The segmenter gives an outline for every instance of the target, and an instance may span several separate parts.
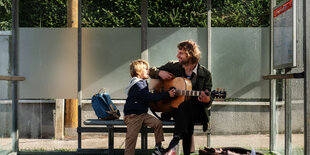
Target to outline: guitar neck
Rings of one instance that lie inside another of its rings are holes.
[[[189,90],[176,90],[176,95],[179,96],[200,96],[201,95],[201,91]],[[206,92],[205,91],[206,95],[210,96],[210,92]]]

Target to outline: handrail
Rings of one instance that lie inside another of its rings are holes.
[[[0,74],[0,80],[4,80],[15,81],[23,81],[27,78],[24,77],[18,76],[1,76]]]
[[[265,80],[280,79],[284,79],[299,78],[304,78],[304,72],[299,73],[286,74],[274,75],[269,75],[263,76],[264,81]]]

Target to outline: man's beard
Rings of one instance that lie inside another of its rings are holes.
[[[186,60],[180,61],[181,66],[182,65],[186,65],[190,64],[190,60],[187,58]]]

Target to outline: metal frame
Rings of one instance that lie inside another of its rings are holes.
[[[309,55],[310,47],[310,19],[309,21],[310,14],[310,10],[308,9],[310,6],[310,1],[308,0],[303,0],[303,15],[304,23],[303,30],[304,28],[303,35],[303,50],[304,70],[305,74],[304,81],[304,128],[305,126],[304,135],[304,153],[305,155],[310,154],[310,90],[309,92],[310,86],[310,65],[309,67],[310,61],[310,53]]]
[[[304,72],[305,70],[304,79],[304,104],[305,108],[304,114],[305,134],[304,143],[304,154],[310,154],[310,105],[309,107],[310,101],[309,97],[310,95],[310,91],[307,90],[310,88],[309,80],[310,74],[310,70],[308,66],[310,62],[310,55],[306,53],[310,50],[310,33],[306,33],[310,31],[310,23],[308,18],[310,17],[310,10],[306,8],[310,7],[310,1],[303,0],[303,9],[304,27],[303,38]],[[13,63],[13,76],[18,77],[18,18],[18,0],[12,0],[12,41]],[[13,82],[13,88],[12,92],[13,96],[12,103],[12,143],[13,141],[12,150],[15,152],[19,152],[19,148],[18,144],[19,138],[17,121],[18,117],[17,108],[18,110],[18,83],[17,79],[12,78]],[[77,92],[78,94],[79,122],[78,122],[81,127],[81,101],[82,97],[81,86],[81,34],[81,14],[80,10],[81,6],[81,0],[79,0],[78,9],[78,46],[78,88]],[[276,121],[274,119],[275,112],[274,101],[274,80],[271,80],[271,98],[271,124]],[[271,129],[271,139],[270,146],[271,152],[274,148],[275,141],[274,136],[274,125]],[[211,34],[208,34],[208,56],[212,55],[211,54]],[[208,10],[208,28],[211,32],[211,17]],[[209,56],[208,67],[211,71],[211,59]],[[274,74],[274,72],[271,67],[271,74]],[[211,4],[211,0],[208,0],[208,4]],[[142,33],[147,35],[147,31]],[[290,140],[289,137],[285,140]],[[147,42],[143,44],[144,46]],[[289,151],[286,153],[290,153]]]
[[[296,32],[296,0],[287,0],[283,1],[274,7],[273,7],[272,11],[276,10],[284,4],[290,1],[292,1],[292,5],[293,5],[291,9],[292,9],[292,28],[293,29],[292,32],[293,51],[292,51],[293,56],[292,60],[293,59],[291,63],[289,63],[277,65],[274,64],[274,59],[273,62],[273,69],[280,69],[291,68],[296,67],[296,58],[297,60],[296,51]],[[273,40],[274,38],[274,18],[272,13],[272,23],[273,33],[270,35],[273,35]],[[272,58],[275,59],[275,57]],[[274,46],[272,47],[274,48]],[[274,53],[274,49],[273,50]],[[273,41],[274,43],[274,40]]]
[[[12,39],[13,65],[13,74],[14,76],[18,76],[18,30],[19,24],[18,26],[19,21],[18,10],[19,7],[18,0],[13,0],[12,3]],[[12,141],[13,145],[12,146],[13,152],[19,152],[19,141],[18,122],[18,82],[16,81],[12,81],[13,85],[12,94],[13,94],[12,101],[12,132],[11,137],[12,135]]]

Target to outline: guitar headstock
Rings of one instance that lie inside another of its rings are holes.
[[[218,90],[213,90],[211,93],[211,97],[217,101],[224,101],[224,100],[226,97],[226,93],[225,89],[219,88],[216,89]]]

